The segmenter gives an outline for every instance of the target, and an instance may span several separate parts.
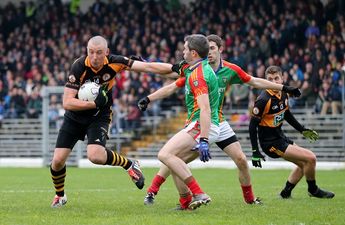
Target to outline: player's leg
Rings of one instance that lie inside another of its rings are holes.
[[[302,170],[307,182],[308,186],[308,191],[310,196],[321,198],[332,198],[334,197],[334,193],[323,190],[318,187],[316,183],[315,175],[316,161],[316,157],[314,153],[308,149],[303,148],[297,145],[292,145],[290,144],[287,148],[285,152],[282,156],[285,159],[294,163],[299,166]]]
[[[284,189],[280,192],[280,196],[285,199],[286,199],[291,197],[291,193],[294,188],[299,181],[300,181],[304,174],[303,170],[301,166],[298,166],[292,170],[286,182]]]
[[[249,204],[261,204],[262,202],[257,197],[256,199],[252,189],[251,180],[248,163],[245,155],[242,150],[240,143],[237,138],[233,130],[227,122],[222,122],[220,125],[220,130],[219,141],[216,142],[217,146],[225,152],[235,163],[238,169],[239,180],[245,202]]]
[[[147,190],[147,194],[144,199],[144,205],[150,205],[154,204],[154,199],[155,197],[158,193],[161,185],[165,182],[166,178],[170,175],[170,171],[168,167],[163,164],[162,163],[158,172],[154,177],[151,183],[151,184]]]
[[[87,131],[88,140],[87,151],[87,156],[89,160],[93,163],[101,165],[120,166],[127,170],[129,175],[138,188],[141,189],[143,188],[145,179],[140,168],[138,161],[132,160],[122,156],[116,152],[109,149],[105,148],[107,138],[108,138],[109,121],[99,121],[92,123],[89,127]]]
[[[158,172],[153,179],[150,186],[147,190],[147,194],[144,199],[144,205],[150,205],[154,204],[154,200],[156,195],[158,194],[160,187],[165,181],[170,174],[170,171],[168,167],[163,164],[162,163]],[[197,154],[193,151],[188,151],[180,152],[177,156],[183,160],[184,162],[188,163],[194,160],[197,156]]]
[[[51,207],[57,208],[62,206],[67,203],[67,197],[64,190],[65,180],[67,172],[66,169],[66,161],[71,152],[71,150],[79,138],[75,135],[73,135],[64,129],[70,125],[68,121],[64,121],[62,127],[59,132],[53,157],[50,167],[50,171],[55,190],[56,194],[51,205]]]

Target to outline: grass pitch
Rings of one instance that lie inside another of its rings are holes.
[[[228,224],[251,224],[255,225],[264,224],[295,224],[302,225],[328,224],[332,225],[345,224],[345,170],[323,171],[317,171],[317,181],[320,187],[337,193],[334,199],[317,199],[308,197],[306,181],[302,180],[294,190],[292,199],[284,200],[278,198],[278,194],[283,186],[290,172],[289,170],[255,170],[251,171],[253,187],[255,194],[263,199],[264,205],[260,206],[244,204],[236,170],[222,169],[196,169],[192,171],[204,190],[212,197],[213,202],[194,211],[176,211],[172,210],[178,202],[178,195],[170,178],[162,187],[160,193],[156,198],[156,203],[152,206],[143,206],[143,199],[157,168],[143,168],[146,178],[146,184],[143,190],[138,190],[122,168],[86,169],[68,167],[65,187],[69,202],[62,208],[56,210],[49,207],[54,196],[54,192],[48,168],[31,169],[25,168],[0,168],[0,225],[26,224],[35,225],[42,224],[46,225],[51,224],[116,224],[131,225],[142,224],[146,225],[183,224],[211,225]]]

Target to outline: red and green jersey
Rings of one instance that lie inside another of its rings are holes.
[[[185,87],[185,99],[187,110],[187,117],[186,124],[200,119],[200,109],[197,103],[197,97],[203,94],[208,94],[209,98],[210,105],[211,111],[211,123],[218,125],[219,123],[218,112],[219,100],[218,85],[218,81],[216,76],[213,70],[209,64],[207,60],[203,60],[190,67],[185,67],[182,69],[182,73],[186,78],[180,78],[175,82],[178,87]]]
[[[219,107],[218,111],[219,115],[219,120],[220,122],[224,121],[223,108],[223,106],[225,98],[225,93],[229,86],[233,84],[241,84],[249,82],[251,78],[251,76],[244,71],[238,66],[229,62],[222,60],[219,67],[215,72],[218,78],[219,94]]]

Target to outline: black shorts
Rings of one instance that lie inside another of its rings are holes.
[[[108,133],[110,121],[111,120],[97,119],[88,124],[82,124],[75,121],[64,116],[64,120],[59,132],[56,143],[56,148],[68,148],[72,149],[78,140],[84,140],[86,134],[88,139],[88,144],[97,144],[105,147],[108,137]]]
[[[272,158],[280,158],[285,152],[289,144],[293,144],[293,141],[292,141],[286,137],[284,138],[282,138],[275,141],[267,142],[260,142],[261,147],[265,154]]]
[[[220,149],[224,151],[225,148],[229,145],[233,143],[238,141],[237,136],[235,135],[232,136],[222,141],[218,142],[216,142],[216,144]]]

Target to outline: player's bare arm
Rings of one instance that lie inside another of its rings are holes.
[[[211,111],[210,107],[208,94],[202,94],[197,97],[197,102],[198,106],[200,109],[200,124],[201,130],[200,137],[203,137],[208,138],[211,124]]]
[[[267,80],[261,78],[251,77],[251,79],[246,83],[248,84],[255,88],[262,89],[269,89],[278,90],[282,90],[283,86],[282,84],[279,84],[271,82]]]
[[[173,83],[172,83],[161,88],[154,92],[149,95],[148,96],[149,100],[152,101],[157,101],[155,100],[163,99],[171,95],[176,92],[177,88],[178,90],[179,88],[174,81]]]
[[[83,101],[76,98],[78,91],[78,90],[66,87],[64,88],[63,101],[63,108],[66,110],[77,111],[81,111],[85,110],[94,109],[96,108],[96,106],[95,102],[91,101]]]
[[[172,73],[172,64],[156,62],[148,62],[134,61],[130,69],[130,70],[138,72],[143,72],[159,74],[163,75],[167,75]]]

